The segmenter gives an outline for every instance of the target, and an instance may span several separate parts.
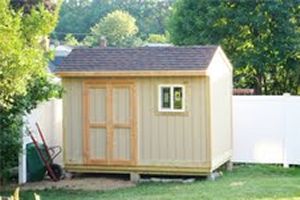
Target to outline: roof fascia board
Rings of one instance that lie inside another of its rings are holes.
[[[69,71],[61,72],[56,72],[55,74],[60,77],[162,77],[171,76],[175,77],[190,76],[206,76],[208,75],[206,69],[202,69],[204,70],[165,70],[145,71],[146,70],[140,71],[73,71],[67,72]]]

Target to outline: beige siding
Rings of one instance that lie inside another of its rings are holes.
[[[131,146],[130,141],[130,129],[128,128],[118,128],[114,130],[114,146],[113,159],[116,160],[129,160],[131,159],[130,154],[130,150]]]
[[[140,78],[136,79],[137,93],[137,110],[138,114],[137,119],[137,139],[138,146],[137,150],[138,156],[137,164],[143,166],[180,166],[207,167],[210,161],[208,148],[209,144],[207,118],[208,114],[207,101],[207,78],[201,77],[185,78]],[[66,148],[65,157],[66,164],[78,164],[83,163],[82,134],[83,136],[82,97],[82,83],[81,79],[64,79],[63,83],[66,91],[64,98],[64,114],[65,144]],[[185,85],[186,99],[186,111],[183,113],[166,113],[158,112],[158,84],[181,84]],[[130,115],[129,112],[129,98],[128,89],[124,88],[113,88],[113,111],[114,121],[125,125]],[[115,147],[113,150],[113,159],[120,160],[126,160],[130,158],[130,141],[129,132],[131,130],[121,127],[114,130],[113,142]],[[101,159],[105,154],[105,148],[103,143],[94,140],[104,140],[106,135],[102,130],[96,129],[91,139],[91,154],[97,158]],[[100,105],[91,110],[91,118],[98,122],[105,119],[104,112],[104,107]],[[90,102],[90,106],[104,98],[91,95]],[[100,89],[95,89],[97,93],[104,95],[106,93]],[[102,111],[102,114],[97,113]]]
[[[83,130],[82,121],[82,83],[81,79],[63,79],[63,86],[65,90],[63,97],[63,112],[64,118],[63,116],[64,136],[64,160],[66,164],[79,164],[83,163],[82,135]]]
[[[137,80],[138,92],[138,117],[139,165],[159,165],[182,166],[204,166],[209,162],[207,148],[207,129],[206,120],[207,116],[206,101],[206,83],[205,78],[141,78]],[[166,113],[158,112],[158,84],[181,84],[185,85],[186,95],[186,111],[183,113]]]
[[[212,163],[212,168],[215,169],[225,162],[230,159],[231,155],[232,145],[232,125],[231,127],[232,119],[231,105],[232,91],[232,73],[231,69],[227,66],[222,54],[218,51],[215,56],[211,64],[209,74],[210,72],[210,94],[211,116],[211,141]]]
[[[116,123],[129,123],[130,119],[130,91],[128,87],[124,88],[113,88],[113,121]]]
[[[116,87],[114,88],[113,89],[113,105],[113,121],[115,125],[121,124],[130,126],[131,109],[130,104],[130,91],[129,87]],[[131,146],[131,129],[129,128],[124,128],[114,127],[113,138],[113,160],[129,160],[131,159],[130,155],[131,151],[130,152]]]
[[[106,121],[106,88],[99,88],[95,89],[89,89],[89,103],[90,107],[89,112],[89,117],[90,123],[105,123]]]
[[[90,158],[93,159],[98,159],[105,160],[107,156],[106,148],[107,134],[106,128],[91,128],[90,131],[90,142],[89,140],[90,146],[90,151],[91,155]]]

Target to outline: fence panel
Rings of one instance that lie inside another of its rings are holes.
[[[285,143],[286,151],[286,163],[289,164],[300,164],[300,97],[288,97],[286,101],[286,139]]]
[[[300,97],[292,96],[233,96],[233,162],[258,163],[277,163],[286,165],[291,164],[300,164],[300,123],[298,122],[300,118]]]

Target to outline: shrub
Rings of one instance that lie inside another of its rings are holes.
[[[62,89],[60,85],[52,83],[50,78],[47,76],[43,77],[36,77],[31,81],[27,87],[27,93],[24,95],[14,97],[14,101],[15,100],[10,108],[0,107],[0,131],[1,129],[0,136],[0,180],[7,181],[10,175],[10,169],[18,165],[18,156],[20,152],[21,147],[20,136],[22,132],[23,124],[23,116],[28,113],[37,106],[40,102],[48,100],[55,97],[60,97],[62,93]]]

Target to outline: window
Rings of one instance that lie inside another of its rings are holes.
[[[158,89],[159,91],[158,99],[159,103],[159,108],[157,109],[161,112],[184,112],[185,110],[185,95],[184,86],[182,85],[159,85]]]

